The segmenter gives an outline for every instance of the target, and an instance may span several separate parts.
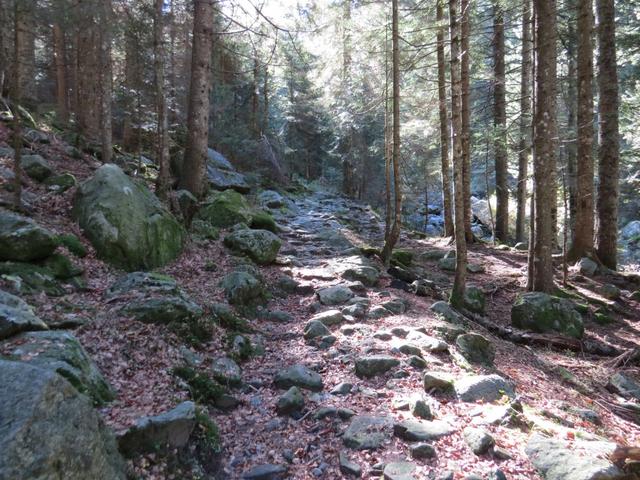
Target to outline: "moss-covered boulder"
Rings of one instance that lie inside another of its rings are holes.
[[[217,192],[209,196],[196,214],[195,219],[204,221],[212,226],[222,228],[227,228],[240,223],[250,224],[252,217],[252,209],[244,196],[236,191],[230,189],[222,192]]]
[[[220,285],[223,289],[228,300],[232,304],[241,306],[254,305],[263,301],[265,294],[264,287],[260,281],[252,275],[248,273],[239,271],[235,271],[230,273],[224,277]]]
[[[515,327],[540,333],[555,331],[576,338],[582,338],[584,331],[584,326],[581,316],[575,309],[573,303],[569,300],[553,296],[540,292],[528,292],[519,295],[511,310],[511,322]]]
[[[253,229],[263,230],[267,230],[274,233],[278,233],[278,228],[276,223],[273,217],[268,213],[263,211],[259,211],[253,213],[249,226]]]
[[[161,295],[170,294],[175,294],[179,292],[179,288],[176,281],[171,276],[154,272],[132,272],[120,277],[111,285],[107,291],[107,297],[111,298],[129,293],[133,290],[141,291],[146,294],[151,294],[153,293]]]
[[[484,292],[480,288],[473,286],[468,286],[465,290],[463,301],[466,308],[472,312],[481,314],[484,313],[486,300]]]
[[[44,180],[44,184],[48,186],[49,190],[53,191],[57,193],[62,193],[75,186],[77,183],[75,176],[68,172],[58,175],[54,175],[49,177]]]
[[[91,398],[94,404],[101,405],[115,398],[115,394],[94,363],[77,339],[71,332],[57,330],[55,331],[41,331],[25,333],[11,341],[15,346],[10,350],[10,354],[13,359],[23,361],[48,370],[54,371],[66,379],[80,392]]]
[[[183,228],[152,192],[143,183],[132,180],[115,164],[108,164],[99,168],[92,178],[80,185],[77,191],[73,213],[87,237],[96,249],[98,256],[111,264],[129,271],[140,269],[150,269],[164,265],[175,258],[181,251],[185,233]]]
[[[78,237],[72,234],[64,234],[56,237],[57,242],[62,246],[66,247],[70,252],[78,257],[82,258],[86,256],[88,252],[86,248]]]
[[[121,313],[143,323],[170,324],[173,322],[188,322],[200,318],[203,314],[202,308],[196,303],[190,299],[179,295],[169,295],[167,296],[142,296],[129,302],[121,308]]]
[[[23,171],[31,178],[40,182],[51,176],[53,174],[53,170],[46,160],[41,156],[36,154],[34,155],[23,155],[21,158],[20,165]]]
[[[41,266],[50,271],[53,276],[58,279],[69,279],[81,275],[85,269],[73,263],[66,255],[55,253],[44,260],[40,264]]]
[[[6,210],[0,209],[0,260],[28,261],[39,260],[47,257],[53,253],[57,246],[56,238],[53,233],[37,224],[32,220],[26,217],[10,212]]]
[[[401,266],[410,266],[412,262],[413,258],[413,252],[406,250],[401,249],[397,249],[392,251],[391,262],[394,264],[398,264]]]
[[[45,330],[49,327],[38,317],[34,313],[31,307],[21,299],[7,292],[0,290],[0,340],[7,338],[18,333],[28,331]]]
[[[273,262],[276,258],[282,243],[280,239],[270,231],[264,230],[259,230],[243,229],[230,233],[224,240],[225,245],[236,252],[243,253],[247,255],[258,264],[268,264]]]
[[[60,296],[65,295],[66,291],[62,284],[55,277],[54,273],[44,266],[21,262],[0,262],[0,276],[10,284],[12,288],[16,293],[25,295],[41,293],[42,292],[50,296]]]

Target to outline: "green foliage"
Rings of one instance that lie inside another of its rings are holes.
[[[73,234],[62,234],[57,237],[57,242],[61,245],[65,247],[73,254],[81,258],[85,257],[88,253],[86,247],[82,243],[78,237]]]
[[[196,347],[198,347],[209,341],[213,338],[213,332],[215,328],[215,323],[213,319],[205,315],[198,318],[187,321],[180,321],[172,322],[169,326],[170,330],[172,331],[187,344]]]
[[[219,429],[217,425],[204,409],[200,407],[196,409],[196,421],[197,423],[195,433],[199,438],[206,449],[219,454],[222,450],[222,444]]]
[[[229,307],[223,304],[214,304],[211,308],[215,319],[220,327],[232,332],[251,333],[255,330],[249,325],[247,320],[236,315],[233,312]]]
[[[278,229],[275,221],[271,215],[267,212],[263,211],[258,211],[253,214],[251,220],[250,224],[250,228],[255,229],[262,229],[277,233]]]
[[[413,257],[413,253],[407,250],[395,249],[392,253],[391,260],[392,264],[396,264],[399,266],[408,267],[412,263]]]
[[[188,384],[192,399],[197,402],[212,405],[227,391],[224,387],[213,380],[207,375],[193,368],[186,366],[173,367],[172,373],[183,380]]]

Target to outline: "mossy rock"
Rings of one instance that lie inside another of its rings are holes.
[[[63,246],[67,248],[70,252],[78,257],[82,258],[86,256],[88,252],[86,248],[77,236],[72,234],[63,234],[56,237],[58,244]]]
[[[400,249],[396,249],[392,251],[391,262],[393,264],[398,264],[405,267],[410,266],[413,260],[413,252],[406,250]]]
[[[62,193],[66,191],[75,186],[76,186],[77,182],[75,176],[70,173],[66,172],[59,175],[50,176],[44,180],[44,184],[48,186],[50,190],[52,190],[57,193]]]
[[[44,259],[53,253],[57,246],[56,238],[53,233],[39,225],[31,219],[0,208],[0,260],[7,260],[24,262]]]
[[[81,184],[76,193],[73,212],[85,234],[94,246],[99,257],[115,266],[131,271],[142,269],[150,269],[165,265],[178,256],[181,251],[185,232],[182,226],[151,191],[142,182],[131,179],[116,164],[107,164],[99,168],[93,177]]]
[[[252,333],[254,330],[245,319],[236,315],[228,305],[221,303],[215,303],[210,306],[213,317],[221,327],[227,330],[245,333]]]
[[[464,298],[464,306],[472,312],[481,314],[484,313],[486,300],[484,292],[479,288],[474,286],[470,286],[465,289]]]
[[[268,212],[260,211],[253,214],[249,226],[253,229],[263,230],[267,230],[274,233],[278,233],[278,228],[276,223],[272,216]]]
[[[76,265],[66,256],[55,252],[54,254],[42,261],[41,266],[50,271],[55,278],[66,280],[80,275],[84,272],[84,268]]]
[[[216,382],[206,374],[188,366],[181,366],[173,368],[172,373],[186,382],[189,388],[193,400],[199,403],[214,405],[226,392],[226,388]]]
[[[574,303],[569,300],[553,296],[540,292],[527,292],[518,296],[511,310],[511,322],[515,327],[540,333],[554,331],[562,333],[575,338],[582,338],[584,331],[584,327],[581,316],[575,309]]]
[[[196,214],[195,219],[204,221],[212,226],[222,228],[228,228],[240,223],[250,224],[252,217],[252,210],[244,196],[236,191],[230,189],[221,192],[217,192],[209,196]]]
[[[190,228],[191,234],[200,239],[206,240],[210,240],[214,241],[218,239],[220,235],[220,232],[218,227],[213,226],[207,222],[199,219],[197,219],[192,221]]]
[[[256,230],[244,229],[235,231],[228,235],[224,240],[225,245],[234,251],[248,255],[254,261],[259,264],[263,265],[272,263],[276,258],[282,243],[282,242],[276,235],[269,231],[265,230]]]
[[[20,294],[36,294],[42,292],[50,296],[63,296],[66,292],[62,285],[56,279],[51,271],[44,267],[28,263],[14,262],[0,262],[0,276],[11,283],[15,291]]]

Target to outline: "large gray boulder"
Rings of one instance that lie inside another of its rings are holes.
[[[96,250],[99,257],[116,266],[129,271],[150,269],[164,265],[178,256],[181,251],[185,231],[175,218],[143,183],[132,180],[115,164],[107,164],[99,168],[93,177],[81,184],[76,193],[73,214]]]
[[[468,361],[472,363],[484,364],[492,367],[495,357],[495,345],[485,337],[481,335],[473,333],[466,333],[458,336],[455,342],[457,348],[461,355]]]
[[[581,316],[570,300],[552,296],[541,292],[527,292],[518,296],[511,310],[511,322],[515,327],[540,333],[555,331],[576,338],[582,338],[584,331],[584,327]]]
[[[30,219],[0,208],[0,260],[8,260],[25,262],[44,259],[53,253],[57,246],[57,243],[53,234],[48,230],[40,226]]]
[[[224,228],[228,228],[240,223],[250,224],[252,216],[252,209],[244,196],[237,192],[232,190],[227,190],[222,192],[216,192],[209,195],[198,211],[195,217],[197,220],[201,220],[215,227]]]
[[[501,399],[504,394],[512,399],[515,395],[513,387],[503,378],[495,373],[491,375],[486,375],[470,376],[464,377],[454,382],[454,389],[459,399],[465,402],[491,402]]]
[[[269,264],[275,261],[279,250],[282,244],[281,240],[274,234],[267,230],[242,229],[231,233],[224,240],[225,245],[234,251],[246,254],[257,263],[262,265]]]
[[[39,182],[41,182],[49,177],[53,174],[53,170],[46,160],[40,155],[35,154],[33,155],[23,155],[21,158],[20,165],[23,171],[31,178]]]
[[[24,333],[14,339],[10,354],[13,359],[20,360],[57,373],[69,381],[75,389],[91,398],[95,405],[101,405],[114,399],[116,394],[75,336],[71,332],[58,330],[52,331],[41,331]]]
[[[0,290],[0,340],[7,338],[18,333],[28,331],[45,330],[49,327],[38,317],[34,313],[31,307],[21,299],[7,292]]]
[[[126,479],[123,459],[118,452],[114,438],[86,397],[78,393],[69,382],[56,373],[21,362],[0,360],[0,384],[11,388],[0,388],[0,472],[0,478],[16,480],[49,480],[53,479],[78,480],[92,479],[113,480],[122,480]]]
[[[249,193],[250,187],[243,175],[237,172],[229,161],[221,154],[210,148],[208,150],[206,169],[207,179],[212,187],[217,190],[226,190],[231,189],[241,193]]]
[[[527,443],[525,451],[534,466],[546,480],[614,480],[623,478],[623,472],[605,458],[607,453],[612,453],[615,448],[615,444],[604,442],[591,442],[579,441],[570,445],[566,442],[545,437],[540,434],[534,434]]]
[[[261,281],[249,273],[241,271],[235,271],[226,275],[222,280],[220,284],[224,291],[229,303],[240,306],[254,305],[263,301],[265,297],[265,291]]]

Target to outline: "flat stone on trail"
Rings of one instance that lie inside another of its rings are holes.
[[[233,359],[226,357],[221,357],[214,360],[211,368],[213,377],[220,382],[224,384],[236,385],[241,382],[241,370],[237,363]]]
[[[473,333],[469,333],[458,336],[455,342],[459,352],[466,360],[472,363],[481,364],[492,366],[495,356],[495,347],[488,339],[481,335]]]
[[[394,424],[394,434],[401,439],[408,441],[425,441],[434,440],[451,434],[455,432],[454,428],[445,422],[437,420],[431,421],[424,421],[412,419],[408,419]]]
[[[325,324],[320,321],[311,319],[305,326],[303,333],[304,338],[308,341],[315,339],[319,337],[323,337],[331,334],[330,330],[326,326]]]
[[[386,465],[383,472],[384,480],[414,480],[415,478],[414,473],[416,469],[416,465],[409,462],[399,461],[401,462],[392,462]]]
[[[355,363],[355,372],[357,376],[368,378],[383,374],[396,367],[400,364],[399,360],[391,356],[380,354],[376,355],[372,355],[356,358]]]
[[[437,455],[435,448],[431,444],[427,443],[420,443],[410,446],[410,451],[412,458],[418,459],[433,458]]]
[[[353,384],[345,382],[342,382],[334,387],[330,392],[333,395],[346,395],[350,393],[353,387]]]
[[[351,475],[356,477],[360,477],[362,473],[361,467],[356,463],[350,460],[348,456],[344,452],[340,452],[339,457],[340,472],[346,475]]]
[[[321,289],[316,292],[320,302],[324,305],[335,305],[344,304],[354,296],[353,292],[347,287],[342,285],[333,286]]]
[[[48,327],[40,318],[35,315],[31,307],[20,298],[0,289],[0,340],[4,339],[21,332],[35,330],[46,330]]]
[[[470,427],[464,428],[463,434],[465,441],[474,454],[478,455],[482,455],[488,452],[495,444],[493,437],[483,430],[478,428]]]
[[[391,439],[393,431],[393,420],[389,417],[384,417],[363,415],[353,417],[352,421],[344,433],[343,438],[343,442],[347,447],[358,450],[364,450],[377,449],[386,441]]]
[[[339,324],[344,321],[344,316],[341,311],[335,309],[322,312],[317,314],[312,317],[309,321],[318,321],[322,323],[326,326],[331,326]]]
[[[454,382],[454,388],[457,395],[461,401],[468,402],[475,402],[479,401],[490,402],[500,399],[504,394],[512,398],[515,394],[512,386],[502,377],[496,374],[489,375],[467,376]]]
[[[545,437],[540,434],[534,434],[527,443],[525,451],[534,466],[546,480],[612,480],[622,478],[623,472],[604,457],[615,449],[616,444],[605,442],[594,442],[578,441],[570,443]]]
[[[323,388],[323,382],[321,376],[317,373],[308,369],[305,366],[298,364],[285,369],[276,375],[274,382],[277,387],[283,389],[288,389],[293,386],[313,391],[321,391]]]
[[[448,391],[452,389],[454,384],[453,379],[449,375],[445,373],[435,372],[426,372],[423,377],[423,383],[425,391],[429,392],[433,390],[440,392],[444,392]]]
[[[607,385],[608,389],[624,397],[632,397],[636,399],[640,399],[640,386],[630,377],[622,372],[618,372],[611,376]]]
[[[263,464],[255,467],[242,474],[242,480],[279,480],[284,478],[287,471],[287,467],[283,465]]]

